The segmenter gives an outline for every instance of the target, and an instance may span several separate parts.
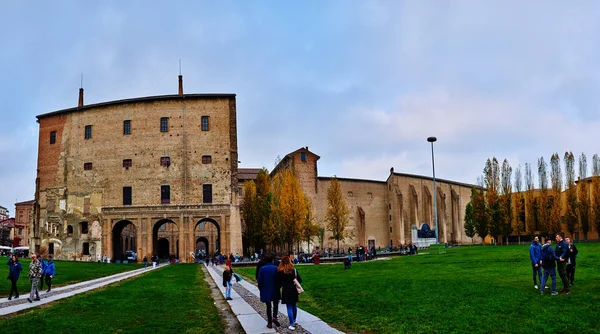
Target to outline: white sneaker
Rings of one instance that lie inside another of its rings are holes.
[[[291,330],[295,330],[295,327],[293,326],[289,326],[288,329]]]
[[[538,286],[536,285],[533,286],[535,287],[533,288],[538,289]]]

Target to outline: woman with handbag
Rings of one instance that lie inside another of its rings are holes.
[[[276,278],[278,283],[278,286],[282,288],[281,295],[281,300],[283,304],[286,304],[287,311],[289,319],[289,325],[288,329],[295,330],[297,315],[297,303],[299,294],[303,292],[302,288],[299,284],[303,281],[301,277],[290,260],[290,258],[286,256],[281,259],[278,269]]]
[[[22,265],[19,261],[17,255],[12,255],[6,264],[9,265],[9,273],[8,278],[11,282],[11,288],[8,300],[11,300],[13,295],[13,290],[15,295],[15,299],[19,298],[19,294],[17,288],[17,282],[19,278],[20,274],[22,270]]]

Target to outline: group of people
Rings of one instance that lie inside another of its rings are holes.
[[[550,277],[552,281],[551,288],[552,286],[551,295],[564,294],[570,294],[570,286],[574,285],[576,262],[578,251],[575,245],[571,242],[570,238],[563,238],[561,234],[556,234],[555,237],[557,244],[553,250],[551,238],[546,238],[544,246],[541,245],[537,236],[535,237],[530,246],[530,258],[532,266],[534,288],[538,289],[537,279],[540,283],[540,294],[544,294],[548,278]],[[556,289],[556,271],[557,267],[559,276],[563,285],[563,288],[559,293]]]
[[[31,261],[29,268],[28,277],[31,283],[31,288],[30,295],[28,299],[30,303],[40,300],[39,291],[41,288],[43,291],[44,279],[47,286],[47,292],[51,292],[51,284],[56,272],[55,265],[52,259],[52,255],[48,255],[48,260],[43,260],[41,255],[37,254],[32,254]],[[13,293],[15,299],[19,298],[19,295],[17,287],[17,282],[20,277],[21,272],[23,268],[19,260],[17,255],[12,255],[9,259],[7,263],[9,267],[9,274],[7,278],[11,281],[11,288],[8,299],[10,301],[13,297]]]

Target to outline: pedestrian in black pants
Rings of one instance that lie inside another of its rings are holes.
[[[39,280],[39,289],[42,290],[43,290],[43,285],[45,277],[45,270],[46,262],[43,260],[41,255],[39,254],[38,253],[37,258],[42,270],[42,274]]]
[[[277,268],[273,263],[273,255],[267,255],[264,259],[264,263],[259,270],[257,278],[258,287],[260,291],[260,301],[266,304],[267,319],[268,320],[267,327],[272,329],[272,325],[280,326],[278,319],[278,303],[281,298],[278,281],[276,281],[277,273]]]
[[[563,240],[562,235],[556,234],[555,238],[557,242],[557,245],[555,251],[555,257],[558,258],[557,263],[558,272],[560,277],[563,284],[563,290],[560,291],[561,294],[570,294],[570,290],[569,281],[567,277],[566,268],[567,261],[568,249],[567,243]]]
[[[22,265],[19,261],[17,255],[12,255],[9,259],[7,263],[9,266],[9,273],[8,278],[11,282],[11,288],[8,300],[11,300],[14,292],[15,299],[19,298],[19,294],[17,288],[17,282],[19,278],[20,274],[22,270]]]
[[[568,258],[566,267],[567,277],[571,286],[575,285],[574,284],[574,280],[576,265],[576,259],[578,252],[578,251],[575,245],[571,242],[570,238],[565,238],[568,248]]]

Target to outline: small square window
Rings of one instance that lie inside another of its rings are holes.
[[[160,161],[160,165],[165,167],[169,167],[170,165],[170,157],[161,157]]]
[[[209,155],[203,155],[202,158],[202,164],[211,164],[212,162],[212,157]]]
[[[92,137],[92,125],[86,125],[85,128],[85,139],[91,139]]]
[[[168,117],[162,117],[160,120],[160,131],[163,132],[168,132]]]
[[[123,134],[126,135],[130,135],[131,133],[131,120],[125,120],[123,124]]]
[[[209,131],[209,116],[202,116],[201,119],[201,130],[204,131]]]
[[[353,192],[352,191],[348,191],[348,197],[353,197]]]
[[[55,144],[56,142],[56,131],[51,131],[50,134],[50,144]]]
[[[88,163],[84,163],[84,170],[92,170],[93,165],[92,164],[91,162],[86,162]]]
[[[132,160],[130,159],[124,159],[123,162],[123,167],[126,168],[132,167]]]

